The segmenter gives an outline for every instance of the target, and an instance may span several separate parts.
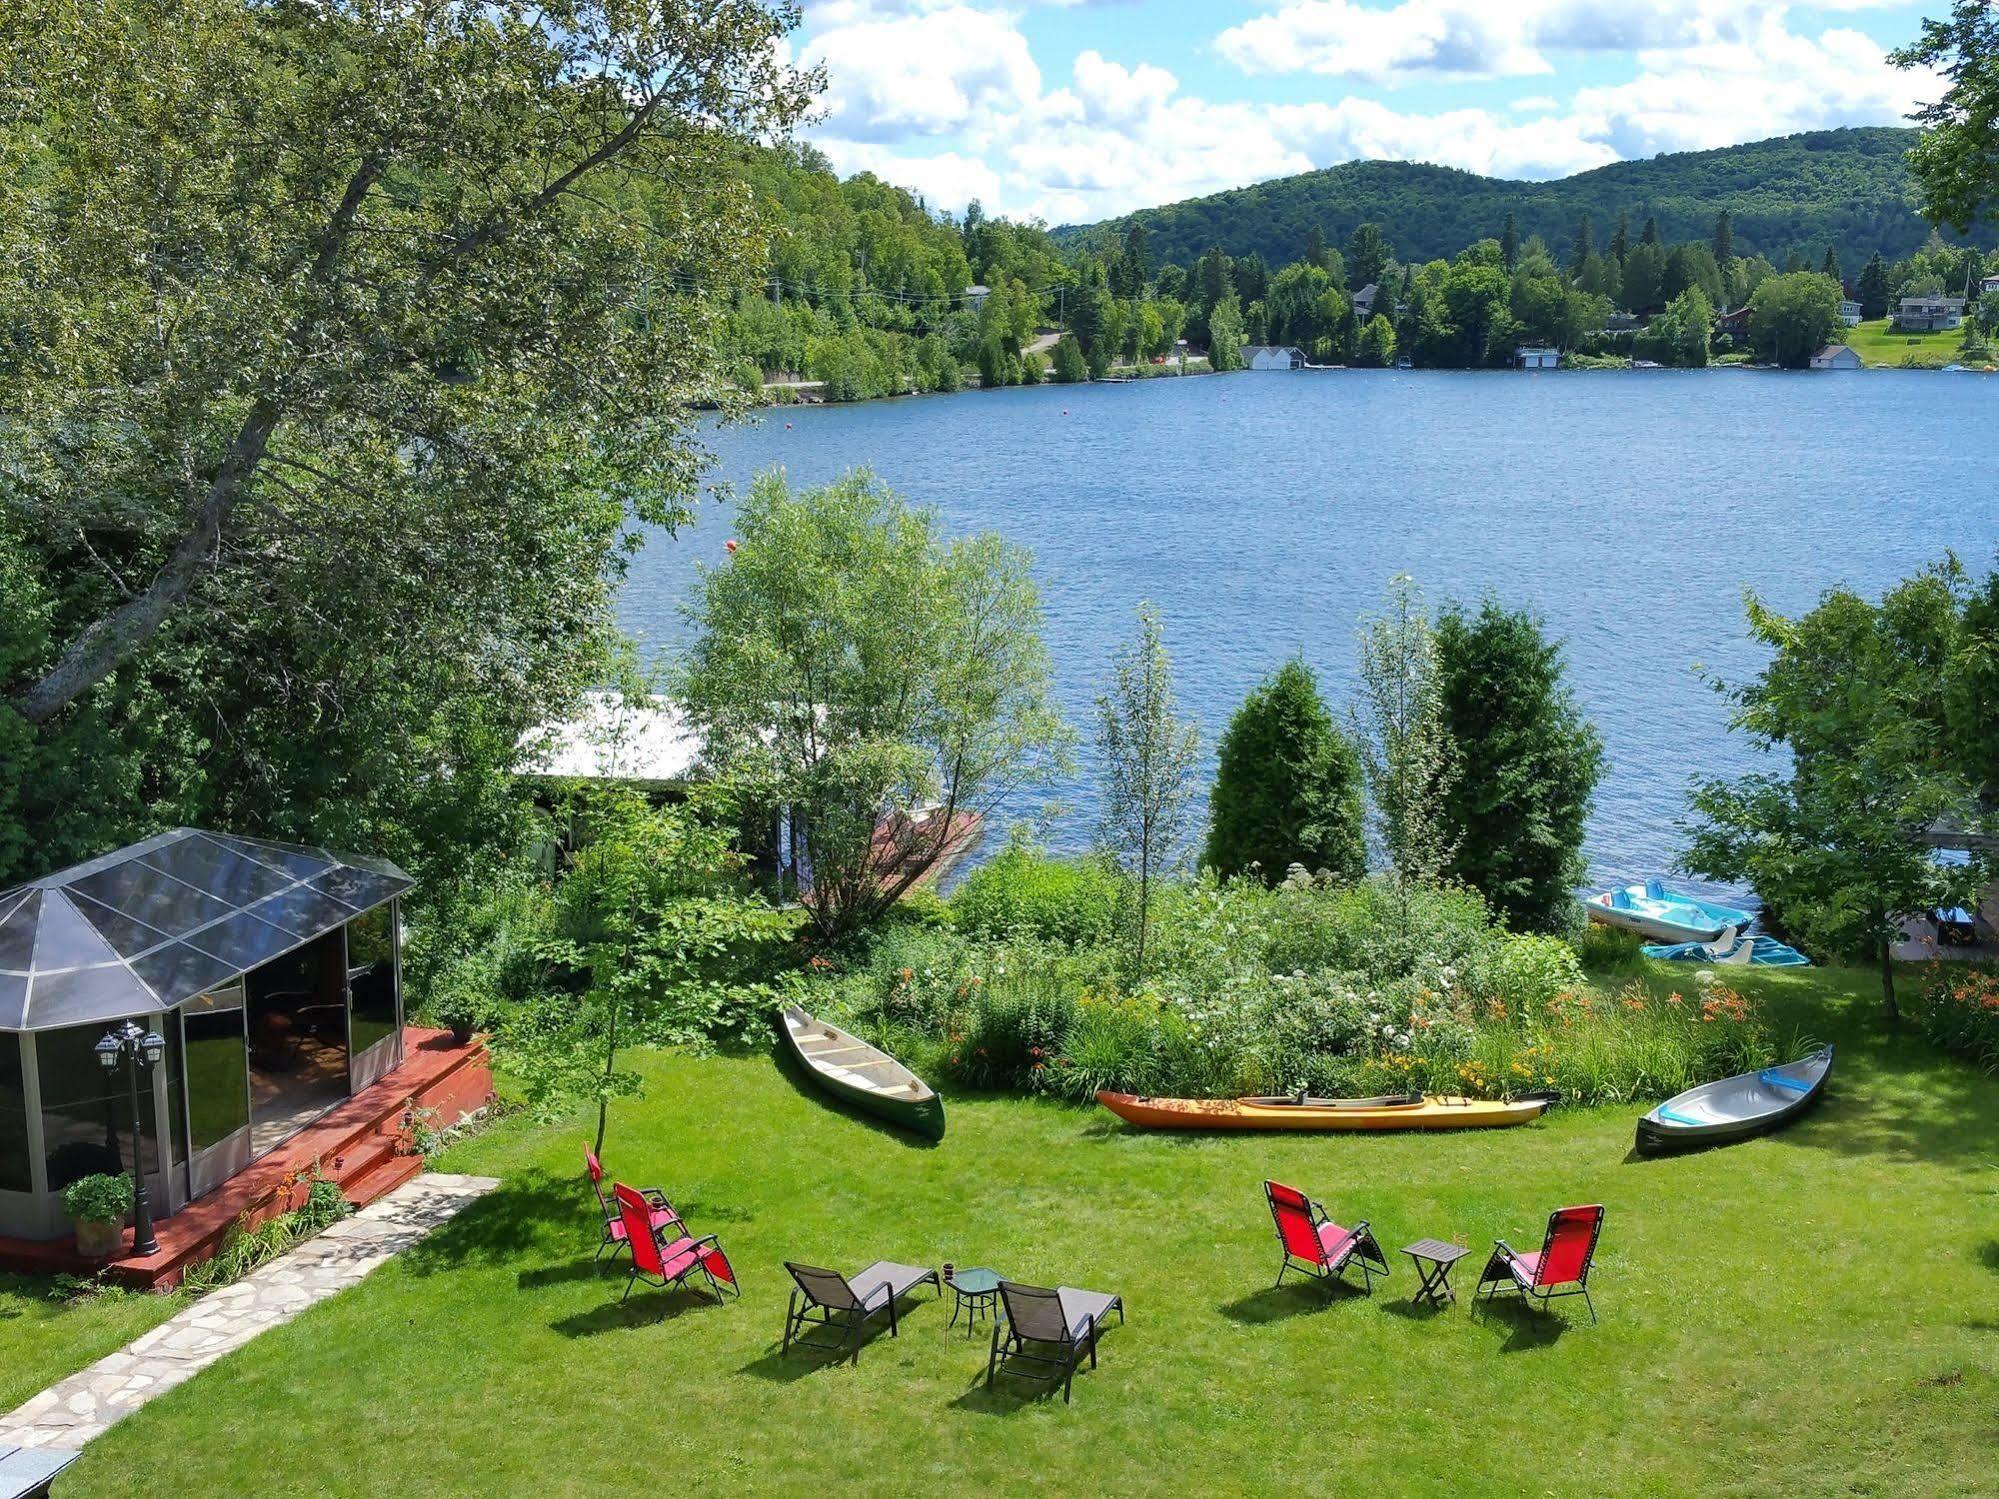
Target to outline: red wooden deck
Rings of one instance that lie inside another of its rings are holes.
[[[456,1046],[448,1033],[412,1027],[404,1031],[405,1062],[376,1083],[335,1107],[289,1140],[177,1214],[155,1222],[160,1248],[154,1256],[117,1258],[103,1265],[78,1258],[70,1238],[40,1241],[0,1237],[0,1270],[85,1274],[98,1271],[120,1284],[141,1289],[167,1289],[177,1284],[186,1265],[213,1254],[234,1224],[258,1224],[302,1202],[303,1187],[293,1183],[317,1161],[324,1176],[338,1183],[349,1201],[361,1207],[422,1171],[422,1157],[404,1153],[403,1116],[412,1107],[435,1110],[438,1127],[452,1123],[486,1104],[492,1093],[490,1063],[482,1040]]]

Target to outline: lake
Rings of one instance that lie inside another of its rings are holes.
[[[1338,713],[1354,681],[1356,618],[1378,606],[1393,574],[1412,573],[1433,605],[1487,594],[1538,610],[1566,644],[1572,683],[1609,749],[1586,849],[1596,878],[1670,874],[1690,776],[1747,769],[1759,758],[1726,729],[1727,706],[1702,679],[1703,670],[1741,681],[1762,663],[1742,617],[1745,587],[1790,613],[1838,583],[1873,592],[1953,549],[1982,571],[1999,541],[1999,492],[1992,480],[1999,383],[1968,374],[1774,374],[1733,371],[1588,373],[1298,372],[1022,389],[841,406],[774,408],[755,425],[712,431],[715,482],[738,485],[775,464],[806,485],[866,464],[912,499],[935,506],[952,532],[995,529],[1034,551],[1060,696],[1084,737],[1078,776],[1058,788],[1046,840],[1064,850],[1089,843],[1097,804],[1089,744],[1095,695],[1142,599],[1162,610],[1184,708],[1198,718],[1207,750],[1247,690],[1294,652],[1312,664]],[[657,653],[685,637],[677,612],[697,559],[717,563],[730,532],[726,501],[636,557],[620,605],[623,620]]]

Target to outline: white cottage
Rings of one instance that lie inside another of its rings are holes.
[[[1546,347],[1519,346],[1514,350],[1513,361],[1516,368],[1527,370],[1553,370],[1558,368],[1560,355],[1558,350]]]
[[[1813,355],[1810,361],[1810,368],[1817,370],[1857,371],[1864,368],[1863,361],[1854,349],[1845,345],[1828,345]]]

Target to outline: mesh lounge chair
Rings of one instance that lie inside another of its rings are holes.
[[[718,1301],[724,1300],[724,1284],[740,1295],[733,1269],[713,1234],[699,1239],[684,1235],[667,1241],[656,1235],[649,1223],[650,1206],[640,1191],[618,1183],[613,1190],[632,1257],[632,1266],[621,1305],[642,1280],[663,1290],[683,1285],[699,1272]]]
[[[784,1356],[794,1343],[834,1350],[857,1361],[868,1317],[887,1308],[892,1336],[899,1334],[899,1300],[926,1280],[941,1294],[941,1280],[935,1270],[878,1260],[850,1279],[831,1270],[785,1261],[785,1266],[797,1285],[789,1300],[780,1355]],[[804,1336],[807,1327],[829,1327],[837,1334],[834,1343],[815,1342]]]
[[[605,1195],[605,1172],[593,1149],[586,1147],[584,1153],[589,1180],[603,1215],[602,1234],[596,1257],[600,1259],[608,1252],[614,1257],[627,1244],[627,1233],[617,1204]],[[684,1223],[659,1188],[636,1189],[647,1204],[650,1223],[656,1237],[669,1228],[675,1232],[664,1235],[669,1240],[688,1235]]]
[[[1065,1404],[1069,1402],[1074,1372],[1086,1352],[1092,1368],[1096,1367],[1096,1348],[1107,1314],[1115,1308],[1121,1326],[1125,1317],[1121,1296],[1066,1287],[1045,1288],[1002,1280],[999,1287],[1005,1313],[1004,1324],[994,1323],[986,1383],[990,1389],[1003,1363],[1012,1374],[1050,1384],[1061,1382]]]
[[[1293,1187],[1267,1180],[1264,1185],[1283,1253],[1276,1285],[1281,1286],[1286,1272],[1297,1271],[1322,1281],[1341,1281],[1349,1268],[1358,1267],[1363,1275],[1363,1290],[1371,1296],[1373,1275],[1387,1276],[1390,1268],[1365,1219],[1349,1230],[1331,1221],[1321,1206]]]
[[[1604,1216],[1604,1208],[1598,1204],[1561,1208],[1551,1214],[1541,1251],[1521,1255],[1502,1240],[1498,1241],[1478,1281],[1478,1299],[1486,1301],[1508,1292],[1536,1300],[1545,1311],[1552,1298],[1582,1294],[1594,1324],[1597,1320],[1587,1283]]]

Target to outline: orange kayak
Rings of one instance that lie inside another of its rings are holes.
[[[1440,1094],[1361,1100],[1268,1098],[1198,1099],[1153,1098],[1100,1090],[1096,1096],[1102,1105],[1129,1123],[1150,1128],[1334,1131],[1390,1131],[1508,1127],[1539,1118],[1555,1100],[1546,1094],[1505,1101],[1477,1100]]]

